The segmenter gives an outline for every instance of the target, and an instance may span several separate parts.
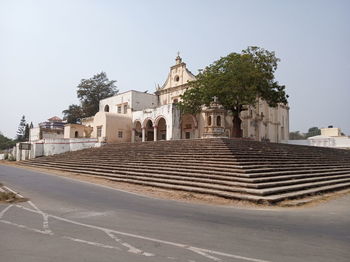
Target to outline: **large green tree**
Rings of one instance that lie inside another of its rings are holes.
[[[100,73],[95,75],[91,78],[87,79],[82,79],[80,84],[78,86],[77,95],[81,103],[82,109],[86,117],[87,116],[92,116],[96,114],[99,110],[99,101],[108,97],[115,95],[118,91],[115,86],[116,80],[109,80],[105,72]]]
[[[275,79],[275,73],[279,60],[275,55],[275,53],[258,47],[249,47],[240,53],[232,53],[216,61],[199,72],[195,81],[189,82],[189,87],[182,96],[182,100],[179,104],[182,113],[196,114],[200,112],[203,105],[209,105],[215,95],[225,109],[230,111],[233,116],[233,128],[232,133],[234,137],[242,137],[240,113],[250,105],[255,106],[259,98],[264,99],[270,106],[275,107],[280,103],[287,104],[287,96],[284,85],[280,85]]]
[[[82,79],[80,83],[77,88],[77,96],[80,101],[80,105],[70,105],[69,108],[63,111],[65,121],[66,120],[70,123],[75,123],[81,118],[95,115],[99,110],[99,101],[108,97],[110,97],[118,93],[115,83],[117,82],[114,80],[109,80],[105,72],[100,73],[95,75],[91,78],[87,79]]]

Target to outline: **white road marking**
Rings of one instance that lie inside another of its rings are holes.
[[[13,205],[12,204],[3,209],[0,213],[0,220],[3,216]]]
[[[242,256],[230,254],[217,251],[210,250],[208,249],[198,248],[196,249],[201,250],[208,253],[213,254],[224,256],[237,259],[245,260],[255,262],[270,262],[272,261],[263,260],[259,259],[249,258]]]
[[[49,235],[55,235],[51,232],[48,232],[40,230],[33,228],[28,227],[24,225],[18,224],[5,220],[2,220],[1,218],[0,222],[6,224],[7,224],[18,227],[19,228],[25,229],[39,233]]]
[[[29,204],[42,215],[43,219],[43,227],[44,231],[48,233],[52,232],[49,228],[48,218],[48,214],[47,214],[38,208],[32,201],[28,201]]]
[[[77,225],[94,229],[100,230],[108,234],[107,232],[110,232],[114,234],[121,235],[154,242],[168,245],[189,250],[198,254],[199,252],[204,253],[208,253],[214,255],[218,255],[220,256],[233,258],[247,261],[256,262],[270,262],[270,261],[241,256],[222,252],[206,249],[196,247],[170,241],[166,241],[154,238],[144,236],[115,230],[101,227],[82,223],[57,216],[48,214],[48,218],[49,217],[62,221]],[[31,209],[20,205],[15,205],[18,207],[34,213],[41,213],[36,210]],[[211,256],[211,259],[218,259],[215,257]],[[208,254],[205,255],[208,256]]]
[[[187,249],[192,251],[205,257],[214,261],[222,261],[222,260],[218,258],[207,254],[201,250],[197,248],[191,247],[187,248]]]
[[[49,234],[53,232],[49,229],[48,216],[48,215],[41,210],[31,201],[27,201],[30,205],[42,215],[43,219],[43,228],[45,232]],[[25,198],[22,195],[16,192],[10,188],[6,186],[3,187],[22,198]],[[0,217],[1,219],[1,215]]]
[[[128,248],[128,252],[136,254],[138,254],[146,256],[156,256],[152,253],[148,253],[141,250],[133,246],[128,243],[124,242],[109,231],[105,231],[107,235],[122,245]]]
[[[96,242],[88,241],[76,238],[68,237],[69,236],[64,236],[61,238],[71,240],[73,241],[82,243],[91,245],[104,248],[114,249],[121,250],[119,247],[107,245]]]

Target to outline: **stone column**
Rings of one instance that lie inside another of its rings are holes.
[[[145,127],[143,127],[142,130],[142,142],[145,142]]]
[[[132,132],[131,141],[133,144],[135,141],[135,128],[132,128]]]
[[[157,126],[154,126],[154,141],[157,141]]]

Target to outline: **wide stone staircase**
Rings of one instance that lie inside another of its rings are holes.
[[[114,181],[162,188],[214,195],[227,198],[251,201],[259,203],[274,203],[287,199],[301,198],[310,195],[350,188],[350,150],[335,149],[260,142],[241,139],[219,139],[204,139],[182,140],[136,143],[129,143],[109,144],[100,148],[95,148],[72,152],[20,162],[22,165],[52,169],[107,178]]]

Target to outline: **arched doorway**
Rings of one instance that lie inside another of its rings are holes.
[[[167,130],[166,126],[166,122],[164,118],[163,117],[158,120],[157,129],[157,140],[165,140],[167,139],[166,134]]]
[[[197,138],[196,133],[197,126],[197,122],[194,116],[189,114],[187,114],[182,116],[181,126],[181,130],[182,134],[181,135],[182,139],[190,139]]]
[[[78,130],[77,132],[76,130],[74,135],[76,139],[77,137],[78,139],[79,135]]]
[[[141,142],[142,140],[142,126],[140,121],[136,121],[134,127],[135,132],[134,133],[134,141],[137,142]]]
[[[147,121],[145,127],[145,141],[154,141],[154,128],[153,123],[150,119],[148,120]]]
[[[105,105],[104,110],[104,112],[109,112],[109,105]]]

